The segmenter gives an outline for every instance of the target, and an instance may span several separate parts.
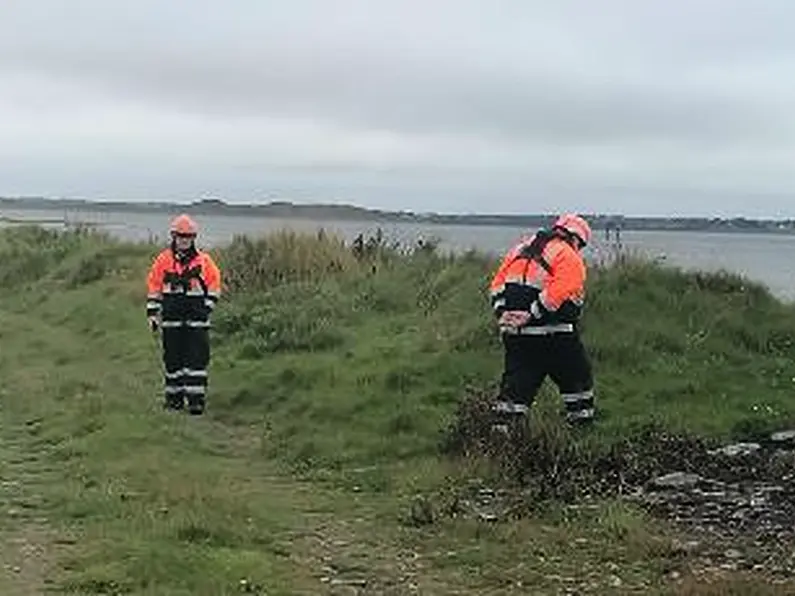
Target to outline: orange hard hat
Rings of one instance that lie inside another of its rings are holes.
[[[173,219],[170,225],[170,233],[173,235],[177,235],[196,236],[198,232],[198,226],[192,218],[186,214],[181,214]]]
[[[560,216],[555,223],[554,227],[563,229],[572,235],[578,238],[584,246],[590,243],[592,235],[592,231],[590,226],[584,218],[576,214],[571,213],[567,213]]]

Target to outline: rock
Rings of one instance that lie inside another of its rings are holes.
[[[734,444],[728,445],[709,451],[710,455],[724,454],[722,455],[732,456],[749,455],[762,448],[759,443],[736,443]]]
[[[655,486],[662,488],[686,488],[695,486],[702,481],[702,477],[697,474],[681,472],[674,472],[669,474],[655,478],[652,482]]]
[[[680,552],[684,554],[692,554],[696,552],[700,549],[701,545],[700,541],[693,540],[685,541],[681,541],[677,539],[673,539],[671,546],[672,550],[676,552]]]
[[[742,557],[742,553],[739,550],[735,549],[730,549],[725,551],[724,556],[729,559],[739,559]]]
[[[333,586],[341,586],[364,587],[367,583],[367,579],[351,579],[333,578],[329,583]]]
[[[780,431],[772,433],[770,437],[770,440],[775,443],[795,443],[795,430],[788,430],[784,431]]]
[[[696,490],[694,493],[706,500],[719,500],[725,498],[727,495],[726,491],[706,491]]]

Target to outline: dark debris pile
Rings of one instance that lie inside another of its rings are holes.
[[[494,520],[530,512],[537,505],[551,500],[574,504],[617,495],[636,503],[652,515],[663,518],[709,547],[703,547],[703,556],[719,560],[724,567],[753,569],[761,567],[782,573],[795,569],[795,534],[795,430],[775,433],[756,443],[716,444],[703,438],[669,433],[654,424],[640,428],[634,433],[608,446],[586,437],[576,438],[577,429],[569,429],[560,423],[533,419],[510,430],[509,435],[492,430],[488,396],[475,394],[461,404],[457,419],[446,436],[443,451],[454,457],[486,456],[500,468],[500,477],[510,479],[509,486],[499,489],[485,487],[471,488],[465,500],[482,519]]]

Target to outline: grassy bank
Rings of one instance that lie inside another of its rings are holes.
[[[373,594],[554,593],[568,586],[595,593],[644,586],[651,592],[703,593],[705,582],[687,574],[687,557],[675,545],[673,529],[617,499],[599,500],[594,509],[529,508],[514,519],[498,521],[454,514],[457,495],[484,473],[482,462],[447,458],[440,449],[455,432],[455,416],[465,390],[486,391],[500,373],[501,354],[484,291],[494,264],[476,254],[448,257],[429,249],[402,251],[376,244],[358,255],[334,238],[279,235],[258,242],[240,238],[216,254],[229,286],[216,315],[208,416],[198,420],[161,413],[159,353],[143,317],[143,275],[157,247],[122,244],[87,233],[59,234],[23,227],[0,232],[0,339],[2,495],[9,506],[0,516],[5,542],[3,561],[14,559],[3,580],[23,595],[47,578],[57,590],[89,594],[369,593]],[[793,347],[795,310],[774,300],[765,290],[731,275],[687,274],[633,261],[592,271],[584,335],[595,362],[600,420],[597,430],[583,438],[567,437],[557,422],[557,396],[548,386],[540,399],[542,436],[599,453],[647,423],[724,440],[754,438],[795,421]],[[747,589],[743,574],[728,572],[721,585]]]

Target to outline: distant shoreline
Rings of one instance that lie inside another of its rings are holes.
[[[207,200],[186,204],[163,202],[122,202],[26,197],[22,198],[0,198],[0,209],[97,212],[154,213],[171,213],[182,211],[197,215],[323,220],[393,223],[407,223],[445,225],[511,227],[537,227],[549,224],[554,214],[506,215],[416,213],[408,211],[386,211],[345,204],[299,204],[283,201],[275,201],[263,204],[230,204],[215,200]],[[752,232],[758,233],[795,234],[795,219],[781,220],[738,218],[659,217],[639,217],[598,214],[585,214],[596,230],[655,231]]]

